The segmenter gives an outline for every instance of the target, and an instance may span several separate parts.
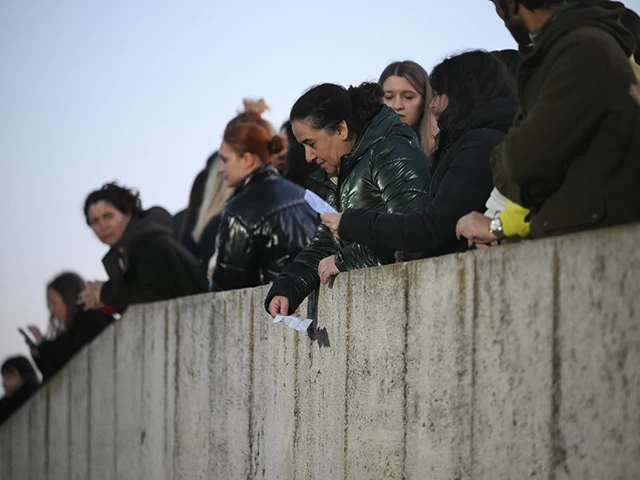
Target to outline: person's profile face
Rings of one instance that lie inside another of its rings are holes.
[[[529,34],[529,32],[525,26],[520,13],[524,7],[520,7],[518,15],[515,13],[516,7],[514,0],[492,0],[497,14],[503,21],[505,25],[518,45],[523,46],[528,45],[531,41]]]
[[[255,163],[251,154],[247,154],[241,155],[225,141],[223,141],[219,150],[220,161],[219,168],[219,172],[223,177],[229,187],[234,187],[240,184],[252,171]]]
[[[334,175],[338,173],[342,156],[351,151],[351,142],[348,141],[348,128],[344,120],[336,132],[329,132],[323,129],[314,129],[309,120],[295,120],[292,125],[294,134],[296,138],[305,148],[305,160],[309,163],[316,163],[330,175]]]

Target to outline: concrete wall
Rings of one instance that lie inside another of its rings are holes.
[[[322,289],[319,300],[319,340],[270,322],[262,306],[266,288],[189,298],[132,309],[122,320],[81,353],[0,430],[0,480],[137,479],[477,479],[638,479],[640,470],[640,226],[632,226],[340,275],[333,290]]]

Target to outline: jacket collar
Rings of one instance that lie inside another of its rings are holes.
[[[387,138],[393,135],[404,137],[411,141],[417,146],[418,144],[417,137],[414,131],[388,106],[382,105],[380,112],[365,126],[363,132],[350,153],[343,156],[341,160],[340,179],[346,178],[361,159],[374,145]]]
[[[110,277],[119,269],[120,258],[122,260],[125,271],[129,269],[130,257],[132,251],[139,241],[153,234],[173,236],[173,228],[172,217],[164,208],[158,207],[153,207],[137,216],[132,217],[124,232],[122,243],[123,255],[118,251],[118,247],[112,247],[103,259],[103,263]]]
[[[234,191],[232,196],[238,195],[250,184],[255,182],[262,181],[267,178],[273,177],[279,175],[277,169],[272,166],[268,165],[263,165],[256,169],[244,178],[242,182],[235,187]]]

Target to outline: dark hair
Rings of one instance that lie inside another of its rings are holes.
[[[521,62],[521,55],[517,50],[509,49],[494,51],[490,52],[500,61],[505,65],[507,72],[515,81],[517,78],[519,66]]]
[[[282,127],[286,133],[288,147],[285,156],[284,167],[282,173],[283,177],[305,188],[309,188],[309,176],[320,168],[317,164],[307,162],[305,158],[305,149],[303,145],[298,142],[293,132],[291,122],[287,121]]]
[[[542,9],[548,9],[553,7],[562,5],[567,0],[515,0],[516,3],[519,4],[532,11]],[[506,0],[499,0],[500,5],[503,9],[507,9]]]
[[[80,311],[78,304],[78,295],[85,289],[86,285],[85,281],[78,274],[71,272],[64,272],[55,277],[47,286],[47,290],[54,290],[61,296],[66,307],[67,313],[67,328],[75,319]],[[55,324],[56,322],[52,315],[50,319],[50,323],[53,330],[58,331]]]
[[[456,141],[462,133],[462,122],[479,106],[495,98],[515,96],[514,80],[508,74],[505,66],[491,54],[485,51],[475,50],[453,56],[445,60],[435,67],[431,74],[431,82],[434,92],[434,96],[445,94],[448,98],[448,105],[437,121],[440,130],[438,137],[438,150],[435,161],[445,150],[447,146]]]
[[[408,61],[394,62],[387,66],[382,73],[378,82],[381,87],[388,78],[392,76],[399,76],[407,79],[410,83],[422,97],[421,115],[417,124],[412,127],[416,132],[420,141],[421,149],[426,153],[428,149],[427,141],[428,129],[427,122],[428,118],[427,114],[432,97],[432,90],[430,84],[429,76],[422,66],[415,62],[406,60]]]
[[[625,8],[619,19],[620,24],[630,31],[633,34],[636,45],[634,52],[634,59],[636,63],[640,64],[640,16],[635,12],[629,8]]]
[[[91,206],[100,201],[104,201],[111,204],[118,210],[124,214],[131,214],[135,216],[142,213],[142,205],[139,193],[136,189],[131,189],[121,186],[114,182],[103,185],[99,190],[91,192],[86,198],[84,206],[84,213],[87,225],[91,225],[88,213]]]
[[[15,356],[4,361],[0,369],[0,373],[3,375],[10,373],[17,373],[22,378],[24,386],[35,386],[40,385],[36,371],[30,361],[25,356]]]
[[[197,174],[192,185],[190,192],[189,202],[184,214],[180,228],[178,239],[182,240],[187,232],[192,230],[196,223],[200,208],[204,199],[204,195],[210,167],[218,152],[216,152],[210,156],[204,169]]]
[[[352,86],[348,89],[336,84],[326,83],[311,88],[298,99],[291,110],[290,122],[310,120],[313,129],[335,132],[342,121],[346,122],[350,138],[358,138],[363,132],[368,123],[381,111],[383,94],[382,88],[378,84],[366,82],[357,87]]]

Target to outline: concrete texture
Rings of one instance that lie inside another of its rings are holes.
[[[473,301],[474,275],[474,257],[470,255],[441,257],[430,262],[413,262],[407,265],[407,297],[416,301],[408,301],[407,356],[406,452],[405,469],[405,479],[471,479],[472,395],[474,306]]]
[[[28,416],[28,428],[26,436],[29,444],[29,477],[14,476],[11,478],[28,478],[31,480],[37,480],[46,478],[47,466],[47,428],[45,428],[47,421],[48,410],[47,406],[48,402],[48,395],[40,393],[25,406],[21,413],[13,417],[22,416]],[[22,430],[16,431],[16,435],[24,435]]]
[[[556,274],[558,278],[557,314],[559,319],[557,336],[559,340],[556,355],[558,373],[557,398],[557,442],[564,456],[557,466],[556,478],[581,478],[587,480],[640,478],[640,277],[640,256],[638,252],[638,230],[620,228],[598,232],[597,241],[585,242],[575,236],[557,244],[557,265]]]
[[[211,340],[209,356],[211,367],[209,380],[211,395],[209,407],[209,439],[207,455],[209,466],[210,478],[248,478],[251,465],[251,410],[253,355],[253,311],[252,292],[247,290],[222,293],[213,298],[213,317],[210,324]]]
[[[71,407],[69,386],[71,377],[68,371],[59,371],[48,383],[47,421],[44,426],[46,433],[46,465],[47,479],[68,479],[71,475],[70,460],[70,416],[72,412]]]
[[[347,275],[339,275],[335,281],[333,289],[324,289],[323,294],[320,298],[318,309],[322,313],[318,319],[319,338],[322,343],[317,340],[312,341],[305,335],[298,335],[298,372],[296,389],[296,405],[294,410],[296,430],[294,446],[295,458],[295,479],[343,478],[346,465],[345,459],[346,429],[346,412],[347,352],[349,337],[348,297],[350,289]],[[306,308],[300,308],[301,313],[307,312]],[[284,326],[276,325],[282,330]]]
[[[353,274],[348,279],[350,289],[347,310],[349,328],[348,332],[346,394],[347,407],[345,414],[346,433],[345,444],[346,457],[345,478],[369,478],[402,479],[404,466],[405,408],[406,335],[407,319],[405,265],[397,265],[386,269],[366,269]]]
[[[88,392],[89,396],[89,412],[88,417],[90,445],[90,468],[91,478],[111,479],[116,478],[116,396],[119,382],[116,375],[115,360],[116,349],[115,340],[116,330],[115,326],[111,326],[95,341],[87,347],[88,355],[88,366],[91,373]],[[39,392],[41,397],[47,390]]]
[[[144,353],[142,361],[142,402],[144,406],[141,412],[141,417],[143,428],[141,439],[141,450],[139,475],[140,480],[161,480],[165,472],[164,466],[165,452],[165,421],[159,421],[165,418],[166,398],[164,388],[166,380],[165,373],[166,346],[167,304],[160,304],[145,310],[143,317],[143,340],[142,352]]]
[[[522,245],[505,247],[476,256],[474,349],[472,465],[471,478],[513,479],[518,478],[548,478],[552,459],[550,438],[553,347],[553,304],[554,300],[553,271],[554,246],[552,242],[543,242],[536,245],[536,254]]]
[[[88,350],[84,349],[70,363],[68,367],[69,373],[66,377],[69,382],[70,396],[69,435],[69,467],[71,480],[84,480],[90,477],[90,453],[89,426],[87,420],[89,413],[89,400],[88,389],[89,385]]]
[[[203,479],[505,479],[528,478],[640,479],[640,255],[636,246],[640,225],[624,227],[339,275],[332,290],[321,288],[316,329],[311,336],[272,323],[262,306],[268,287],[187,298],[135,307],[91,344],[0,429],[0,480]]]

